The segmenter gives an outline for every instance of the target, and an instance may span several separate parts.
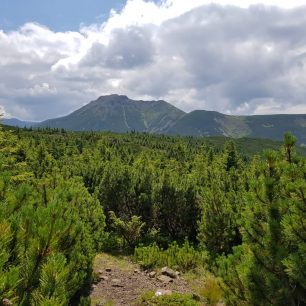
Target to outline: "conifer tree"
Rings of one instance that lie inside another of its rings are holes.
[[[215,158],[207,167],[207,180],[206,185],[202,190],[202,215],[199,224],[199,229],[198,238],[200,242],[208,251],[212,258],[214,258],[219,255],[231,253],[233,247],[241,244],[241,236],[239,230],[241,220],[242,200],[244,189],[243,181],[244,177],[242,173],[243,169],[241,165],[242,163],[236,150],[235,144],[232,141],[225,144],[224,150],[223,154]]]
[[[303,222],[306,213],[302,211],[305,207],[304,195],[305,189],[305,160],[296,158],[293,150],[296,140],[294,136],[286,133],[284,148],[285,156],[284,160],[279,153],[274,151],[265,152],[266,162],[262,163],[257,160],[253,165],[250,178],[250,184],[251,188],[246,197],[246,208],[243,214],[243,225],[241,230],[243,237],[243,244],[235,249],[234,254],[219,260],[219,271],[223,277],[228,300],[233,305],[295,305],[303,305],[305,301],[305,276],[303,268],[305,264],[305,227]]]

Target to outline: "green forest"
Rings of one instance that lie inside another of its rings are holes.
[[[67,305],[90,305],[88,292],[94,279],[93,260],[99,252],[126,254],[146,269],[161,267],[166,264],[173,267],[179,266],[183,273],[203,267],[215,278],[222,293],[224,305],[267,305],[291,306],[306,305],[306,160],[301,149],[295,147],[297,139],[290,133],[285,134],[283,143],[250,139],[234,140],[221,138],[172,137],[142,133],[117,134],[93,132],[70,132],[54,129],[37,130],[25,129],[10,129],[2,127],[0,135],[0,304],[25,306],[30,305],[56,306]]]

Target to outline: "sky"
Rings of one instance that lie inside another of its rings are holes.
[[[54,0],[50,1],[42,0],[0,0],[0,28],[5,31],[14,30],[28,22],[35,22],[46,26],[55,31],[78,31],[80,27],[80,24],[91,24],[97,22],[103,22],[108,18],[110,10],[120,10],[125,6],[125,1],[119,0],[82,0]]]
[[[50,1],[32,0],[0,0],[0,107],[5,116],[36,121],[65,115],[102,95],[117,93],[126,95],[133,99],[163,99],[188,112],[197,109],[213,110],[228,114],[243,115],[282,113],[306,113],[306,0],[267,0],[263,2],[259,0],[187,0],[107,0],[54,0]]]

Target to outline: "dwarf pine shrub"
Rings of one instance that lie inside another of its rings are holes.
[[[206,257],[206,253],[200,250],[196,250],[187,240],[181,247],[175,242],[169,245],[169,247],[165,250],[159,247],[155,243],[149,246],[140,246],[135,248],[134,256],[136,261],[145,269],[151,269],[157,267],[167,266],[178,269],[182,271],[187,271],[203,265],[205,264]]]

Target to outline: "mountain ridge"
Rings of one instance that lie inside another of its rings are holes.
[[[300,143],[306,143],[306,114],[292,114],[256,115],[245,116],[237,115],[227,115],[215,111],[195,110],[189,113],[186,113],[167,102],[162,100],[154,100],[150,101],[136,100],[129,99],[128,96],[112,94],[113,95],[102,96],[78,109],[66,116],[48,120],[38,123],[33,123],[32,127],[46,128],[63,128],[67,130],[78,131],[110,131],[119,133],[133,131],[172,135],[193,136],[223,136],[235,138],[249,137],[254,138],[265,138],[275,140],[281,140],[285,132],[290,131],[298,137]],[[13,119],[4,119],[3,124],[13,125],[21,127],[29,127],[31,123]]]
[[[70,130],[77,130],[81,131],[90,130],[98,131],[103,130],[107,130],[115,132],[124,132],[132,130],[143,132],[143,131],[155,133],[159,133],[164,131],[179,118],[185,114],[183,111],[162,100],[155,101],[131,100],[127,96],[119,95],[109,95],[100,97],[68,115],[63,117],[47,120],[39,124],[40,127],[47,127],[64,128]]]

